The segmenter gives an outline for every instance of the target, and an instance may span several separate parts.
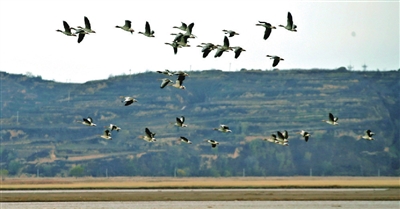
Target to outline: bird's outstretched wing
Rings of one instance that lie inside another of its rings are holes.
[[[91,29],[91,25],[89,19],[85,16],[84,18],[85,26],[87,29]]]

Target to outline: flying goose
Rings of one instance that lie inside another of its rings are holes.
[[[173,42],[177,42],[180,41],[181,38],[184,34],[180,32],[178,33],[172,33],[169,35],[174,35],[175,37],[173,41]]]
[[[104,134],[99,136],[101,136],[101,137],[107,140],[112,140],[111,134],[110,130],[106,129],[105,131],[104,129]]]
[[[304,139],[306,142],[308,141],[310,134],[307,132],[303,130],[300,132],[298,132]]]
[[[188,28],[186,23],[181,22],[181,26],[177,27],[179,26],[173,26],[173,28],[175,28],[179,29],[183,31],[186,31],[187,29]]]
[[[154,36],[154,32],[155,31],[151,30],[150,25],[148,22],[149,21],[146,21],[145,28],[145,32],[139,32],[137,33],[142,34],[148,37],[156,37]]]
[[[288,142],[289,135],[287,131],[285,129],[283,133],[284,139],[285,140],[283,141]]]
[[[90,117],[86,117],[88,118],[83,118],[82,124],[89,126],[95,126],[97,125],[93,123],[93,119]]]
[[[154,139],[155,133],[151,132],[146,126],[145,131],[145,135],[143,136],[138,136],[141,138],[146,141],[150,142],[154,142],[156,141],[155,137]]]
[[[81,28],[76,29],[71,27],[71,29],[75,30],[75,33],[73,34],[78,34],[78,38],[77,42],[79,43],[82,42],[86,34],[90,34]]]
[[[186,31],[185,35],[189,36],[189,38],[196,38],[196,36],[192,34],[192,30],[194,26],[194,23],[190,23],[192,24],[189,24],[185,31]]]
[[[165,71],[157,71],[158,73],[165,74],[170,76],[174,75],[173,72],[172,72],[167,69],[163,70]]]
[[[264,35],[263,38],[264,40],[268,39],[268,38],[270,35],[272,31],[272,29],[276,29],[276,27],[271,25],[270,23],[262,21],[259,21],[259,23],[255,25],[257,26],[261,26],[265,27]]]
[[[281,60],[283,61],[284,59],[278,56],[272,55],[266,55],[266,57],[269,57],[274,60],[273,61],[272,67],[276,67]]]
[[[132,35],[134,31],[131,27],[131,21],[129,20],[125,20],[125,24],[122,26],[114,26],[117,28],[121,28],[121,29],[131,33]]]
[[[121,128],[113,124],[111,124],[107,127],[106,125],[105,128],[107,128],[111,131],[115,131],[113,130],[119,131]]]
[[[72,31],[70,30],[75,28],[71,28],[66,21],[63,21],[64,31],[58,29],[55,31],[60,32],[68,36],[76,36],[76,34],[71,32]]]
[[[246,50],[239,46],[235,46],[237,47],[232,47],[234,50],[235,55],[235,59],[237,59],[240,55],[242,51],[246,51]]]
[[[171,35],[175,35],[175,37],[173,41],[174,42],[183,47],[190,47],[190,45],[188,43],[188,38],[190,38],[190,35],[185,34],[181,33],[171,33]]]
[[[80,26],[76,27],[83,30],[88,33],[96,33],[95,31],[91,29],[91,25],[89,19],[85,16],[84,15],[85,28],[84,28]]]
[[[167,78],[163,78],[162,81],[161,86],[160,84],[160,88],[164,88],[166,86],[171,83],[175,83],[173,81]]]
[[[173,125],[180,127],[187,127],[186,123],[185,125],[184,123],[185,121],[185,117],[183,116],[179,117],[181,118],[177,117],[176,118],[176,123]]]
[[[173,42],[171,43],[166,43],[164,44],[169,45],[173,47],[174,53],[175,54],[177,54],[178,50],[178,48],[181,48],[183,46],[181,45],[177,42]]]
[[[224,30],[226,29],[222,30],[224,33],[229,35],[229,37],[233,37],[234,35],[238,35],[240,34],[232,30]]]
[[[375,140],[371,137],[375,134],[370,130],[369,129],[365,131],[365,135],[361,137],[364,139],[369,140],[371,141],[372,140]]]
[[[194,27],[194,23],[192,23],[188,25],[185,23],[181,22],[181,26],[177,27],[179,26],[173,26],[173,28],[176,28],[186,32],[186,34],[191,36],[191,38],[193,38],[196,36],[192,35],[192,28]]]
[[[128,106],[135,102],[137,102],[137,100],[135,98],[127,96],[127,97],[122,96],[120,97],[125,99],[120,102],[126,103],[124,105],[124,106]]]
[[[185,72],[181,71],[178,71],[174,73],[175,75],[182,76],[189,76],[189,74]]]
[[[277,138],[275,134],[271,134],[271,137],[269,138],[262,139],[264,140],[272,143],[276,143],[274,142],[278,139]]]
[[[211,43],[202,43],[196,46],[198,47],[205,48],[210,47],[215,45]],[[202,52],[204,50],[203,48]]]
[[[232,132],[229,128],[228,126],[221,124],[219,128],[215,128],[213,129],[224,133]]]
[[[213,149],[214,148],[220,143],[214,140],[207,140],[207,143],[208,141],[211,145]]]
[[[197,45],[197,47],[202,47],[203,57],[204,58],[206,58],[211,51],[219,47],[219,45],[215,45],[211,43],[201,43],[201,45]]]
[[[334,125],[338,125],[338,124],[337,120],[338,122],[338,117],[334,117],[332,113],[329,113],[329,120],[321,120],[329,124]]]
[[[288,142],[288,136],[289,138],[288,133],[285,129],[285,131],[283,133],[279,131],[277,131],[277,138],[276,138],[278,142]]]
[[[176,81],[173,85],[170,85],[176,88],[182,89],[186,89],[185,86],[181,85],[183,84],[183,79],[184,81],[185,77],[184,75],[178,75],[178,77]]]
[[[84,28],[80,26],[76,27],[79,29],[75,29],[75,34],[79,34],[78,37],[78,43],[80,43],[84,38],[86,34],[95,33],[96,33],[95,31],[91,29],[91,25],[89,19],[85,16],[84,15],[85,28]],[[75,28],[70,28],[73,29]]]
[[[223,46],[219,46],[217,49],[217,51],[214,56],[216,59],[216,57],[220,57],[223,53],[224,52],[230,50],[232,50],[232,47],[229,47],[229,40],[226,35],[224,38],[224,44]]]
[[[292,16],[290,12],[288,12],[287,17],[287,24],[286,26],[282,25],[279,25],[279,26],[284,28],[290,31],[297,32],[297,26],[293,24],[293,20]]]
[[[191,144],[193,143],[185,137],[181,136],[179,140],[186,143]]]
[[[217,48],[217,46],[213,46],[213,47],[208,48],[203,51],[203,53],[202,57],[205,58],[206,58],[211,51]]]

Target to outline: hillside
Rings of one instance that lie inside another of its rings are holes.
[[[2,127],[1,132],[1,166],[12,175],[36,175],[38,169],[43,176],[87,175],[92,176],[118,175],[131,176],[183,176],[225,176],[250,175],[254,176],[293,175],[309,175],[312,168],[312,175],[400,175],[399,164],[400,149],[399,138],[399,103],[400,71],[378,72],[357,72],[342,70],[304,70],[270,71],[243,70],[239,72],[224,72],[217,70],[191,72],[184,82],[186,91],[168,86],[161,90],[159,86],[164,75],[153,72],[113,77],[106,80],[93,81],[82,84],[64,83],[43,80],[39,77],[30,77],[1,72]],[[289,132],[289,146],[282,146],[261,140],[283,129]],[[99,137],[111,122],[121,127],[121,131],[112,133],[113,140],[107,141]],[[138,136],[144,134],[145,127],[156,133],[157,142],[152,143],[144,142]],[[329,111],[339,117],[339,126],[333,126],[320,121],[328,118]],[[367,128],[375,132],[375,141],[359,140]],[[134,96],[138,102],[126,107],[121,102],[120,96]],[[174,127],[175,117],[186,116],[186,128]],[[222,133],[212,130],[220,124],[226,124],[232,129],[232,133]],[[89,127],[77,122],[88,116],[92,117],[97,126]],[[312,135],[307,143],[296,132],[307,129]],[[205,139],[213,139],[221,142],[217,148],[212,149]],[[184,144],[177,141],[180,136],[188,137],[194,144]]]

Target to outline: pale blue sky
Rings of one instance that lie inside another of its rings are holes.
[[[318,68],[334,69],[343,66],[353,65],[359,71],[364,63],[368,66],[367,70],[394,70],[399,68],[399,1],[374,2],[360,1],[254,1],[243,0],[229,1],[158,1],[154,0],[138,1],[105,0],[101,1],[44,1],[0,0],[0,71],[21,74],[30,72],[34,75],[40,75],[44,79],[66,82],[84,82],[92,80],[106,79],[111,75],[129,74],[129,69],[133,73],[168,69],[173,70],[202,70],[215,69],[236,71],[242,68],[270,70],[273,62],[266,57],[267,54],[282,56],[285,60],[278,64],[279,69],[288,69],[299,68],[303,69]],[[240,35],[230,38],[230,46],[240,46],[247,50],[238,59],[234,59],[234,52],[225,53],[219,58],[213,58],[214,51],[206,58],[202,58],[201,49],[195,46],[203,41],[222,45],[224,36],[223,29],[236,30]],[[181,21],[188,23],[195,22],[193,33],[199,38],[189,40],[192,47],[179,49],[177,55],[173,54],[172,47],[163,43],[174,40],[170,33],[180,32],[172,26],[179,26]],[[80,45],[75,37],[69,37],[55,30],[63,28],[62,20],[67,21],[71,27],[84,26],[84,16],[88,17],[96,34],[87,35]],[[288,10],[292,13],[294,21],[298,28],[298,32],[294,33],[279,27],[273,31],[268,40],[262,40],[264,28],[254,25],[259,21],[266,21],[275,26],[285,24]],[[147,20],[155,32],[155,38],[149,38],[137,33],[144,30],[144,25]],[[131,20],[134,35],[114,27],[123,24],[125,19]]]

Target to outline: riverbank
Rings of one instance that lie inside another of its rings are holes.
[[[240,177],[218,178],[195,177],[191,178],[155,177],[123,177],[101,178],[83,177],[81,178],[8,178],[0,182],[0,190],[23,190],[48,189],[46,190],[57,189],[181,189],[204,188],[400,188],[399,177]]]

